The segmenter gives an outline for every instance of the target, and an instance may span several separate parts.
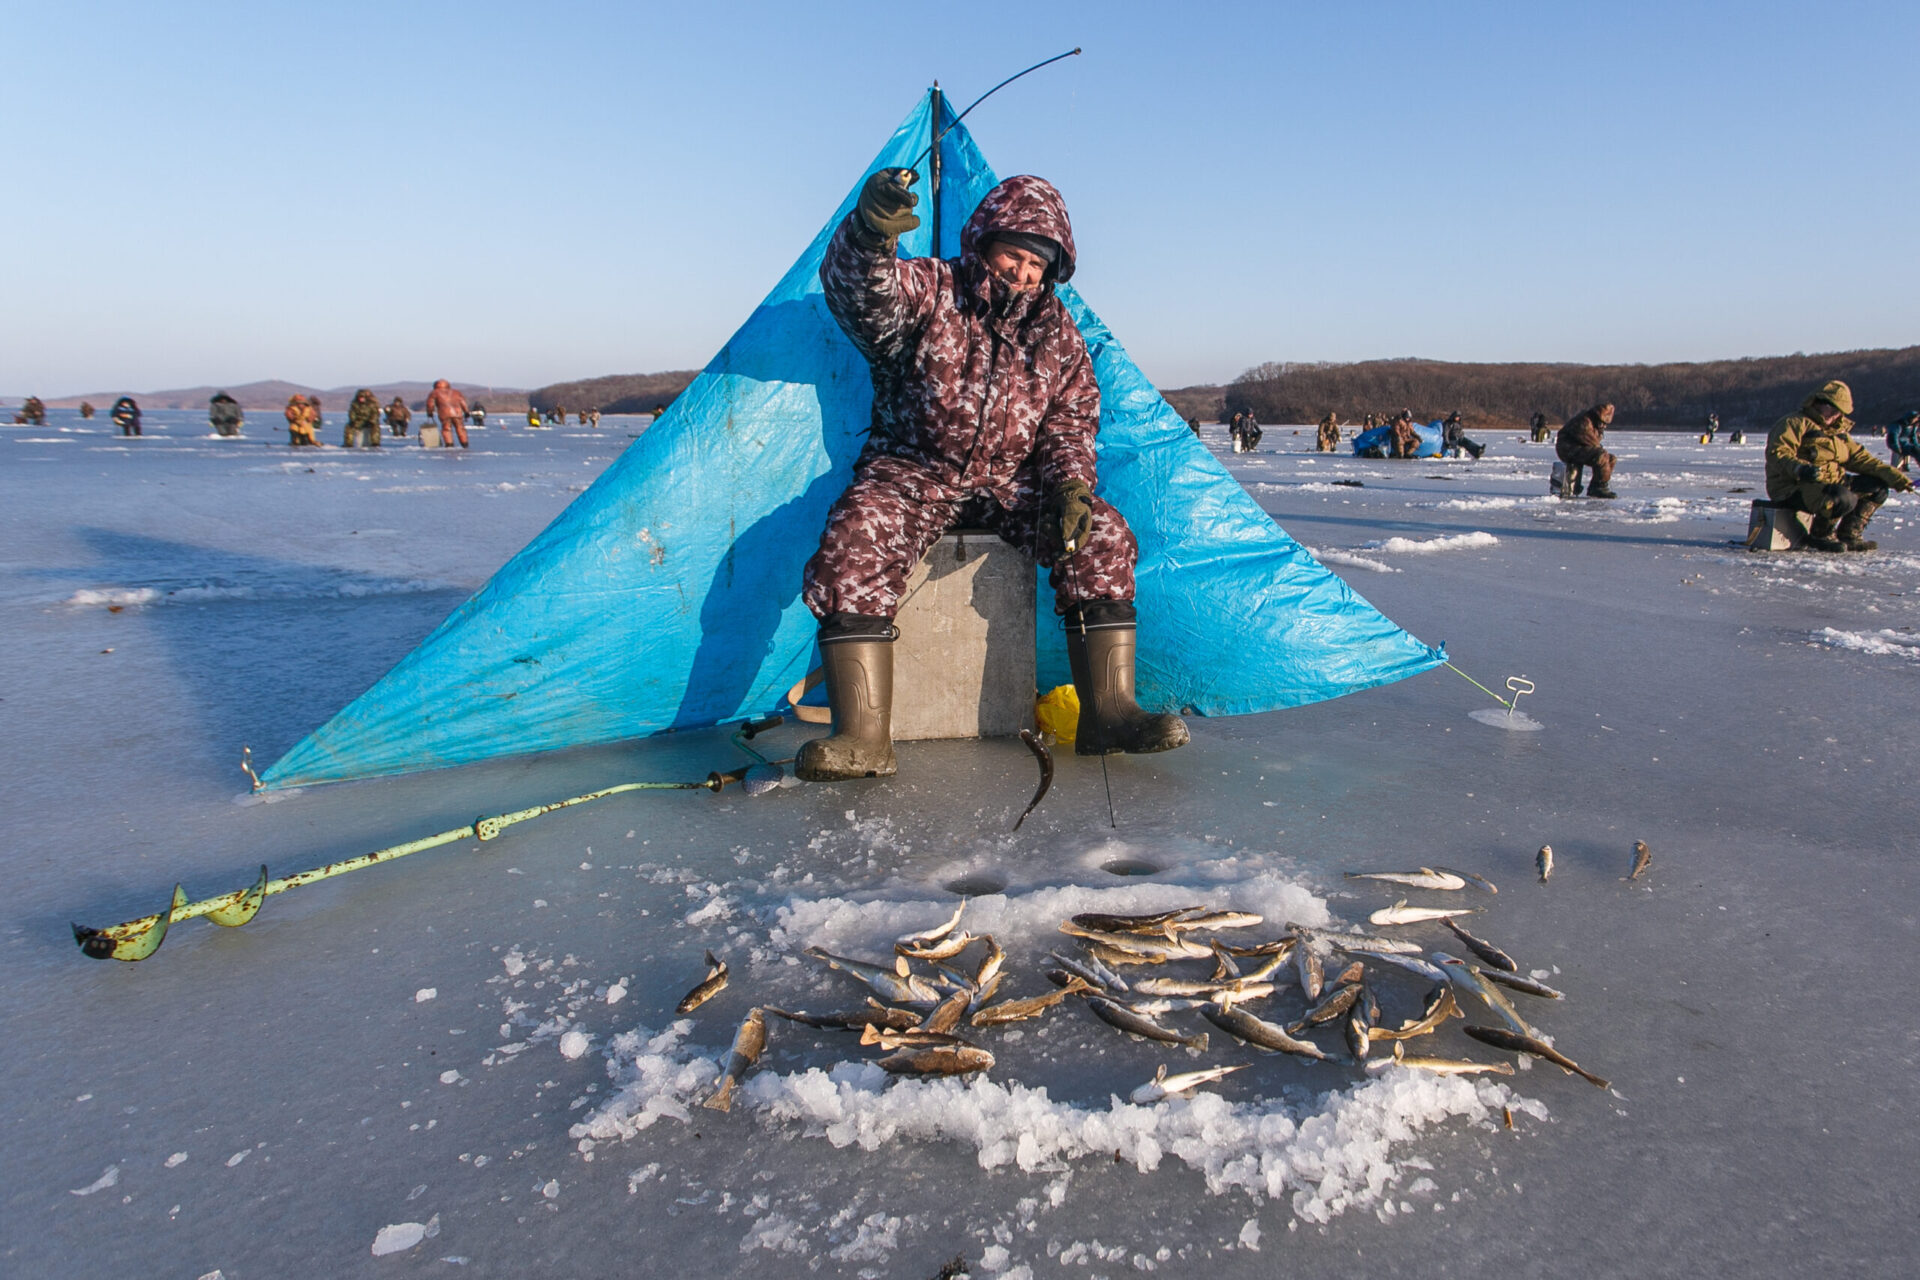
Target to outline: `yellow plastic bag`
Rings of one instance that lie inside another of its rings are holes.
[[[1058,744],[1070,746],[1075,742],[1080,706],[1076,688],[1069,683],[1055,688],[1037,700],[1035,715],[1037,726],[1042,733],[1051,735]]]

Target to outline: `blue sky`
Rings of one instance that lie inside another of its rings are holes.
[[[511,385],[703,365],[798,253],[933,78],[962,105],[1013,70],[1077,44],[1087,52],[1006,89],[967,121],[996,170],[1047,175],[1066,193],[1082,255],[1077,285],[1161,386],[1225,380],[1256,362],[1416,355],[1488,360],[1657,361],[1920,343],[1917,4],[899,4],[127,4],[9,0],[0,10],[0,168],[10,192],[0,207],[0,392],[55,394],[279,377],[319,384],[444,376]]]

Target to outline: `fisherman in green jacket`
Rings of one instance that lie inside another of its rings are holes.
[[[1768,499],[1810,512],[1814,517],[1807,544],[1821,552],[1865,552],[1877,549],[1877,543],[1862,537],[1868,520],[1886,499],[1889,489],[1906,492],[1914,482],[1904,473],[1873,456],[1848,435],[1853,404],[1850,389],[1843,381],[1829,381],[1805,399],[1798,413],[1782,418],[1771,430],[1765,452]]]

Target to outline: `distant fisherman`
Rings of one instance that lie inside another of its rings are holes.
[[[80,415],[83,420],[91,420],[94,416],[96,411],[94,406],[89,402],[83,401],[79,407],[79,411]]]
[[[46,410],[43,402],[38,396],[27,396],[22,403],[20,416],[26,425],[44,426],[46,419]]]
[[[1617,458],[1603,447],[1604,434],[1614,417],[1614,405],[1607,403],[1590,408],[1571,419],[1561,428],[1556,441],[1556,453],[1567,469],[1567,494],[1577,497],[1582,493],[1582,469],[1591,467],[1592,481],[1585,491],[1592,498],[1613,499],[1619,496],[1608,486]]]
[[[465,396],[444,379],[440,379],[435,382],[426,402],[425,411],[437,419],[440,425],[443,447],[451,447],[456,436],[461,448],[470,447],[464,422],[469,408]]]
[[[120,427],[123,436],[138,436],[142,435],[141,411],[135,400],[129,396],[121,396],[113,405],[111,411],[111,420]]]
[[[410,423],[411,413],[403,397],[397,394],[386,407],[384,413],[387,428],[397,438],[405,438]]]
[[[317,411],[305,396],[296,394],[289,399],[283,413],[288,425],[290,447],[318,446],[319,442],[317,438],[318,420]]]
[[[379,447],[381,443],[380,424],[381,407],[371,389],[363,388],[357,391],[349,407],[343,442],[346,447]]]
[[[1337,414],[1330,411],[1319,423],[1316,441],[1316,452],[1332,452],[1337,448],[1340,440],[1339,418]]]
[[[223,437],[237,437],[244,422],[244,412],[236,399],[226,392],[222,391],[215,394],[209,402],[209,420],[214,432]]]
[[[1461,414],[1456,409],[1443,423],[1443,452],[1455,457],[1464,449],[1477,461],[1485,451],[1485,446],[1473,441],[1464,435],[1464,426]]]
[[[1878,544],[1862,536],[1873,513],[1884,503],[1889,489],[1905,492],[1914,486],[1906,473],[1878,460],[1848,435],[1853,404],[1850,388],[1842,381],[1829,381],[1806,398],[1798,412],[1781,419],[1770,432],[1766,448],[1766,480],[1769,500],[1789,504],[1814,515],[1806,545],[1821,552],[1864,552],[1876,549]]]
[[[1056,291],[1076,270],[1075,242],[1062,196],[1050,183],[1028,174],[1007,179],[987,193],[961,230],[959,258],[898,258],[898,237],[920,225],[910,170],[884,169],[872,174],[826,249],[820,273],[827,308],[869,364],[874,393],[870,429],[851,482],[830,511],[817,551],[804,568],[802,598],[821,623],[819,639],[835,733],[803,744],[795,772],[816,781],[892,775],[893,622],[911,571],[931,545],[956,524],[983,524],[1048,568],[1081,710],[1077,754],[1157,752],[1183,746],[1190,734],[1179,716],[1145,711],[1135,702],[1135,538],[1122,514],[1094,492],[1101,395],[1088,349]]]
[[[1536,443],[1546,443],[1551,437],[1551,431],[1547,415],[1543,412],[1536,411],[1531,420],[1531,442]]]
[[[1920,410],[1911,410],[1888,426],[1886,437],[1893,465],[1906,473],[1910,459],[1920,459]]]

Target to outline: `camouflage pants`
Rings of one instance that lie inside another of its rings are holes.
[[[1093,530],[1085,545],[1070,557],[1064,556],[1057,522],[1048,519],[1038,478],[1025,470],[1003,488],[970,491],[950,488],[910,462],[882,456],[862,460],[851,484],[831,508],[818,550],[804,568],[803,599],[818,618],[842,612],[891,619],[898,610],[910,573],[937,539],[953,527],[985,527],[1050,569],[1057,613],[1064,614],[1070,605],[1097,600],[1132,601],[1138,545],[1121,513],[1096,496],[1093,500]]]

